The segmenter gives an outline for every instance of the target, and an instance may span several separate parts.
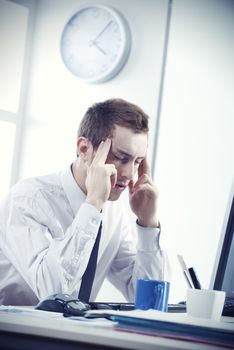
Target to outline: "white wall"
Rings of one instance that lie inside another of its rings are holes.
[[[208,287],[213,263],[222,226],[226,205],[234,171],[234,42],[233,38],[234,28],[234,1],[198,0],[175,0],[172,13],[164,89],[155,174],[160,191],[160,216],[163,229],[162,233],[168,247],[168,251],[172,261],[174,275],[173,290],[173,296],[178,300],[185,299],[186,285],[177,260],[176,254],[181,253],[189,266],[194,266],[200,278],[203,287]]]

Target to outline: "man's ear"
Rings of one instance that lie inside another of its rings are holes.
[[[91,157],[92,157],[93,149],[92,143],[86,138],[84,137],[78,137],[77,142],[77,156],[79,156],[85,163],[90,161]]]

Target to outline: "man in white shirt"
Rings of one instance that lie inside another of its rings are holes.
[[[148,116],[136,105],[120,99],[112,99],[91,106],[86,113],[79,127],[77,141],[77,158],[69,168],[62,172],[21,181],[12,188],[0,206],[0,304],[9,305],[34,305],[52,293],[68,293],[77,298],[85,271],[102,221],[102,228],[95,276],[89,301],[94,301],[106,277],[120,290],[128,301],[134,301],[136,282],[138,278],[164,279],[167,269],[167,259],[159,244],[160,227],[157,216],[157,202],[158,194],[153,184],[147,159],[148,133]],[[131,232],[131,223],[125,209],[121,194],[128,186],[129,190],[129,205],[136,217],[137,236],[137,245],[133,240]]]

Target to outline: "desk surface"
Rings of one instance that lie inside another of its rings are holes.
[[[0,311],[0,348],[5,350],[8,349],[44,349],[68,350],[79,349],[142,349],[146,350],[151,349],[161,349],[166,350],[177,349],[198,350],[202,349],[213,350],[215,346],[205,344],[178,340],[127,332],[119,331],[110,326],[84,325],[81,321],[66,319],[59,314],[45,313],[50,314],[47,318],[44,311],[22,312],[4,312]],[[216,346],[216,350],[225,348]]]

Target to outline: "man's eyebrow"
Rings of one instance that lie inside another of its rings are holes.
[[[116,151],[114,152],[120,153],[125,156],[126,156],[130,158],[134,158],[135,157],[130,154],[120,149],[116,149]],[[142,157],[140,156],[136,158],[138,159],[142,159],[143,160],[144,159],[143,155]]]

